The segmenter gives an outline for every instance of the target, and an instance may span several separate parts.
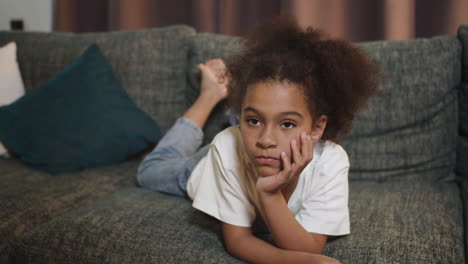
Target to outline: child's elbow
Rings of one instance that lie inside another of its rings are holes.
[[[238,243],[237,243],[231,239],[226,239],[225,237],[224,242],[225,248],[228,253],[233,256],[238,256],[239,251],[238,248]]]
[[[234,248],[226,243],[225,244],[225,248],[226,250],[230,255],[235,257],[236,255],[237,257],[237,253],[235,249],[236,248]]]
[[[325,257],[327,258],[323,260],[324,261],[319,263],[326,264],[341,264],[338,260],[330,257]]]

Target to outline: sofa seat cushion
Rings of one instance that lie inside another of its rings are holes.
[[[413,182],[409,183],[397,182],[378,183],[372,182],[351,182],[349,202],[351,221],[351,234],[328,243],[324,253],[334,257],[345,263],[464,263],[463,218],[463,211],[459,187],[454,183],[442,183],[438,186]]]
[[[7,251],[8,243],[21,236],[39,225],[47,222],[74,209],[79,208],[95,200],[128,186],[135,186],[135,176],[139,160],[131,160],[117,165],[95,169],[85,170],[79,173],[69,173],[55,176],[26,167],[17,159],[0,159],[0,198],[1,202],[0,219],[0,254]]]
[[[136,188],[129,188],[116,193],[41,226],[28,233],[14,244],[14,254],[19,263],[77,262],[90,263],[237,263],[238,261],[227,253],[223,247],[220,225],[218,221],[192,208],[189,200]],[[350,191],[351,235],[332,240],[326,247],[325,254],[339,259],[344,263],[460,263],[464,261],[463,248],[462,211],[458,187],[452,183],[434,186],[424,184],[412,185],[397,182],[387,183],[351,182]]]
[[[216,220],[192,208],[189,200],[182,198],[163,194],[139,188],[128,188],[68,214],[53,220],[35,229],[27,234],[14,245],[14,255],[16,263],[149,263],[242,263],[225,252],[223,247],[220,226]]]

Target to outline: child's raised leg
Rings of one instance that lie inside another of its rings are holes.
[[[202,129],[211,112],[218,103],[227,96],[227,81],[225,77],[225,66],[222,60],[218,59],[214,59],[198,66],[201,74],[201,85],[200,94],[196,101],[186,112],[181,118],[180,117],[160,141],[153,151],[145,157],[138,169],[137,180],[141,186],[150,189],[182,196],[186,196],[186,183],[192,171],[200,159],[205,156],[208,151],[208,146],[199,149],[203,139],[203,133]]]

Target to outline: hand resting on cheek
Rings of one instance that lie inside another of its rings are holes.
[[[306,166],[313,158],[313,150],[314,142],[309,134],[308,136],[305,132],[301,132],[300,139],[298,143],[294,138],[290,143],[292,157],[288,157],[285,152],[281,152],[282,169],[279,173],[272,175],[260,175],[256,184],[256,188],[258,192],[267,193],[276,193],[291,184],[296,182],[298,177]]]

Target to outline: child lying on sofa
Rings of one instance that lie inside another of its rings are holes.
[[[229,59],[225,63],[218,58],[199,65],[202,77],[200,94],[197,100],[173,126],[150,154],[146,156],[139,168],[137,178],[140,185],[153,190],[192,198],[194,207],[220,220],[227,250],[234,256],[251,263],[334,263],[338,261],[322,255],[328,237],[350,234],[350,225],[348,207],[348,176],[349,162],[345,150],[336,143],[350,128],[355,114],[377,90],[378,72],[377,68],[364,53],[347,41],[326,39],[323,34],[310,28],[303,30],[291,18],[279,18],[270,23],[259,26],[248,37],[244,52]],[[200,148],[203,137],[202,128],[214,106],[226,97],[233,111],[239,116],[239,123],[219,133],[209,145]],[[252,227],[255,220],[263,221],[271,232],[275,245],[265,242],[253,234]]]

